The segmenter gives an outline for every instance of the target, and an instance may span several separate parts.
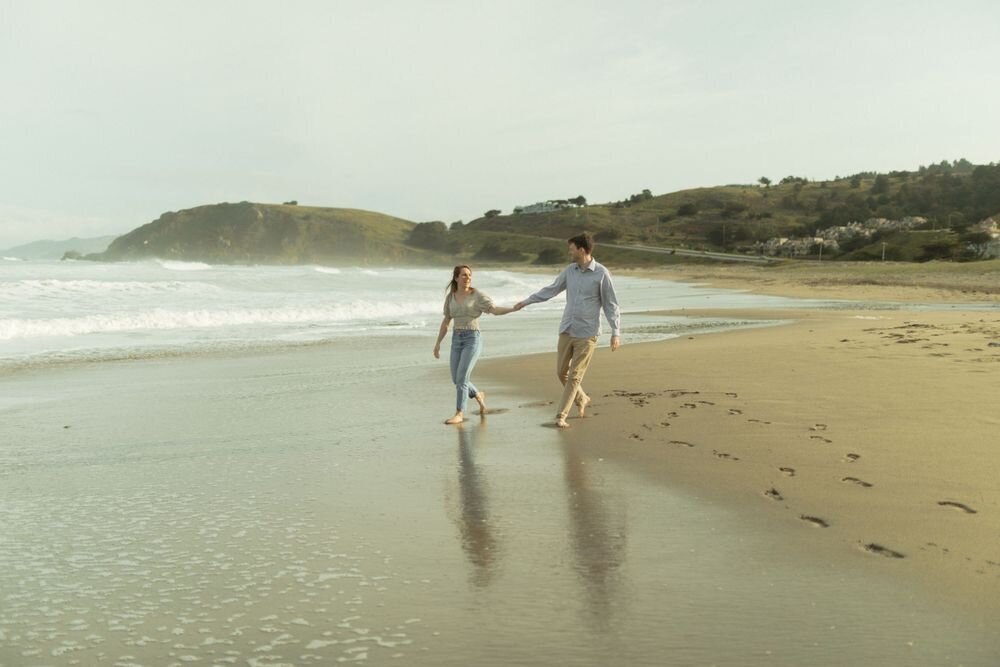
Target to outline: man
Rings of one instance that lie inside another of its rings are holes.
[[[616,351],[620,346],[620,311],[609,271],[592,257],[594,243],[591,235],[585,232],[568,240],[568,251],[572,264],[562,271],[552,284],[540,290],[514,306],[515,311],[528,305],[548,300],[566,290],[566,304],[560,326],[557,353],[557,375],[564,388],[555,423],[560,428],[569,427],[566,419],[573,404],[578,406],[580,417],[584,416],[591,399],[580,385],[597,346],[597,339],[601,332],[599,311],[603,310],[611,329],[611,350]]]

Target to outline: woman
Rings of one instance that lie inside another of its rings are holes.
[[[496,315],[506,315],[514,309],[495,306],[491,298],[472,287],[472,272],[469,266],[461,265],[454,268],[443,310],[443,316],[434,350],[434,356],[440,359],[440,345],[454,319],[454,329],[451,346],[450,365],[452,379],[456,386],[456,414],[444,422],[448,424],[457,424],[463,422],[468,398],[475,398],[479,404],[481,416],[486,414],[485,393],[478,390],[470,381],[471,372],[481,352],[482,344],[478,321],[479,316],[485,312]]]

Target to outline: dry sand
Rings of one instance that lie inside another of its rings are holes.
[[[1000,618],[1000,400],[1000,313],[956,309],[944,312],[865,311],[686,312],[682,314],[792,320],[792,324],[627,346],[615,353],[599,349],[584,385],[595,401],[587,419],[572,419],[563,436],[574,448],[636,466],[667,484],[693,488],[748,511],[773,513],[788,530],[773,538],[806,542],[807,549],[832,551],[931,588],[933,592],[996,621]],[[480,364],[483,375],[521,387],[524,395],[550,401],[559,397],[553,354]],[[935,293],[919,286],[879,297],[898,299]],[[872,298],[843,285],[841,298]]]
[[[758,293],[799,298],[871,300],[909,302],[939,302],[960,303],[994,301],[1000,300],[1000,260],[965,263],[944,262],[912,263],[791,261],[772,266],[760,266],[736,264],[676,264],[654,269],[632,269],[615,272],[640,277],[651,277],[708,284],[717,287],[746,290]]]

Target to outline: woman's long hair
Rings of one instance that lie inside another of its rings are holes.
[[[462,269],[468,269],[472,274],[472,269],[467,265],[459,265],[454,267],[453,272],[453,276],[451,281],[448,286],[449,293],[453,294],[457,291],[458,287],[458,282],[457,280]]]

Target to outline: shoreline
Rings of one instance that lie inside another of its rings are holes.
[[[925,264],[878,263],[862,262],[813,262],[803,261],[768,267],[732,265],[676,264],[660,268],[620,269],[614,273],[628,276],[671,280],[770,295],[797,298],[860,300],[886,300],[915,303],[925,302],[984,303],[1000,301],[1000,259],[985,262],[964,264],[930,262]]]
[[[990,409],[1000,359],[1000,316],[988,312],[828,311],[725,311],[731,317],[792,320],[781,327],[742,329],[630,346],[613,353],[599,348],[584,383],[594,400],[588,419],[574,419],[562,436],[568,446],[628,466],[637,466],[660,482],[710,494],[738,511],[768,514],[780,527],[775,539],[801,541],[815,553],[859,560],[857,565],[885,570],[977,614],[994,626],[1000,606],[1000,552],[991,537],[1000,532],[1000,462],[994,443],[1000,420]],[[558,399],[553,353],[482,362],[479,374],[542,402]],[[717,316],[721,311],[684,311],[684,316]]]

